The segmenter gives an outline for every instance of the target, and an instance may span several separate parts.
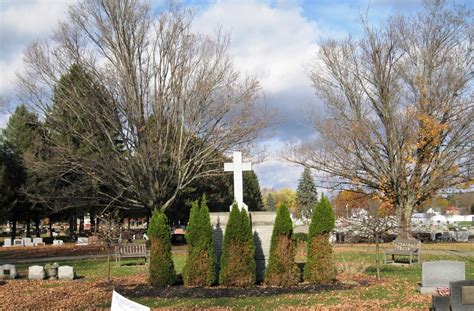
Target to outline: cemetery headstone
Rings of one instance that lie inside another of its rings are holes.
[[[65,243],[61,240],[53,240],[53,245],[62,245]]]
[[[15,265],[9,264],[5,264],[0,266],[0,279],[14,279],[18,276],[18,272]]]
[[[42,280],[45,278],[46,274],[44,268],[41,266],[36,265],[34,266],[30,266],[28,270],[28,278],[31,280]]]
[[[12,246],[11,239],[8,237],[4,239],[4,243],[3,247],[10,247]]]
[[[474,310],[474,280],[463,280],[465,281],[450,282],[450,304],[451,310],[456,311],[470,311]]]
[[[69,266],[60,266],[58,269],[58,278],[61,280],[73,280],[75,277],[75,272],[73,267]]]
[[[88,245],[89,243],[89,238],[87,237],[79,237],[78,236],[76,245]]]
[[[34,245],[31,238],[25,237],[23,237],[22,240],[23,245],[26,246],[34,246]]]
[[[465,230],[461,230],[457,232],[456,233],[456,241],[459,242],[468,242],[469,238],[469,231]]]
[[[449,283],[452,282],[465,280],[465,263],[457,261],[433,261],[429,262],[424,262],[422,265],[422,279],[421,286],[419,289],[422,294],[435,294],[437,287],[449,287]]]
[[[14,239],[14,241],[13,245],[16,246],[23,246],[23,240],[21,239]]]
[[[33,244],[36,246],[43,246],[46,244],[43,242],[43,238],[39,237],[35,238],[33,238]]]

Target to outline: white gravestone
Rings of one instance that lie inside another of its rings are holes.
[[[88,245],[89,243],[89,238],[87,237],[78,237],[76,245]]]
[[[74,280],[75,276],[74,268],[70,266],[60,266],[58,269],[58,279],[61,280]]]
[[[150,308],[137,303],[133,301],[126,298],[114,291],[113,290],[111,307],[110,311],[150,311]]]
[[[30,266],[28,270],[28,278],[31,280],[42,280],[45,278],[46,274],[44,268],[41,266],[35,265],[37,266]]]
[[[435,294],[437,287],[449,287],[449,283],[452,282],[465,280],[465,263],[458,261],[431,261],[429,262],[424,262],[422,265],[422,280],[420,290],[421,294]]]
[[[11,241],[12,240],[8,237],[4,239],[4,243],[3,247],[10,247],[12,246]]]
[[[53,245],[62,245],[65,243],[61,240],[53,240]]]
[[[251,163],[247,162],[243,163],[242,160],[242,152],[233,152],[233,163],[224,163],[224,171],[233,171],[234,195],[234,199],[240,209],[244,208],[248,212],[248,207],[243,201],[243,177],[242,175],[243,171],[252,171]],[[231,205],[230,209],[233,207]]]

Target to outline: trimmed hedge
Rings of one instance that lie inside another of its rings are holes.
[[[255,250],[254,241],[249,218],[247,213],[243,208],[240,212],[235,202],[230,213],[228,222],[225,230],[220,269],[220,275],[219,280],[221,285],[228,286],[245,287],[254,285],[256,281],[256,273]]]
[[[151,218],[147,234],[151,241],[151,250],[149,268],[149,281],[152,286],[157,287],[166,287],[174,284],[176,280],[176,273],[174,268],[174,264],[172,259],[171,250],[170,231],[167,222],[166,215],[159,210],[155,209]]]
[[[328,199],[323,195],[321,200],[317,204],[313,213],[309,230],[307,256],[304,272],[304,280],[311,283],[328,283],[334,281],[336,276],[336,270],[332,254],[332,246],[329,241],[329,235],[331,231],[335,226],[335,220],[333,212]]]
[[[293,286],[298,284],[299,280],[299,269],[295,261],[295,255],[296,249],[294,240],[292,239],[293,225],[289,211],[284,202],[277,210],[277,214],[272,234],[269,262],[265,275],[265,283],[272,286]]]
[[[216,265],[216,261],[214,239],[214,232],[210,220],[206,197],[203,194],[200,206],[198,201],[192,202],[192,207],[190,213],[190,217],[186,232],[186,239],[188,243],[188,255],[186,263],[183,269],[183,279],[185,287],[210,286],[215,283]]]

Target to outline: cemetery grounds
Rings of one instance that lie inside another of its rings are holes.
[[[240,310],[406,310],[428,310],[431,303],[431,295],[420,295],[416,290],[421,278],[421,265],[396,264],[382,265],[381,280],[377,281],[375,277],[375,260],[374,245],[362,244],[338,244],[333,248],[338,270],[337,284],[327,286],[317,285],[312,286],[303,284],[294,288],[275,288],[260,286],[244,289],[219,287],[203,288],[185,288],[181,285],[163,289],[155,289],[147,284],[147,271],[142,259],[128,259],[122,261],[122,266],[117,266],[112,260],[112,283],[107,283],[107,262],[104,258],[104,249],[83,247],[78,248],[71,245],[37,247],[39,248],[18,251],[18,248],[0,249],[0,263],[14,263],[28,260],[28,263],[17,263],[21,279],[4,281],[0,286],[0,310],[19,310],[30,309],[41,310],[60,309],[77,310],[110,308],[112,288],[124,296],[154,309],[181,310],[185,309]],[[466,262],[466,279],[474,279],[474,243],[438,243],[422,245],[421,261],[442,260],[457,260]],[[46,280],[27,280],[27,267],[36,264],[44,265],[49,262],[37,257],[62,256],[66,259],[57,263],[74,266],[79,279],[72,281]],[[181,272],[186,260],[186,247],[173,247],[173,257],[177,273]],[[305,262],[304,245],[299,244],[298,261]],[[391,244],[386,244],[382,247],[389,248]],[[90,259],[95,255],[100,258]]]

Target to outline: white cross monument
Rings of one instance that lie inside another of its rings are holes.
[[[242,160],[242,152],[233,152],[233,163],[224,163],[224,171],[233,171],[234,193],[234,199],[240,209],[244,208],[248,212],[248,207],[243,201],[243,171],[252,171],[251,163],[247,162],[243,163]]]

